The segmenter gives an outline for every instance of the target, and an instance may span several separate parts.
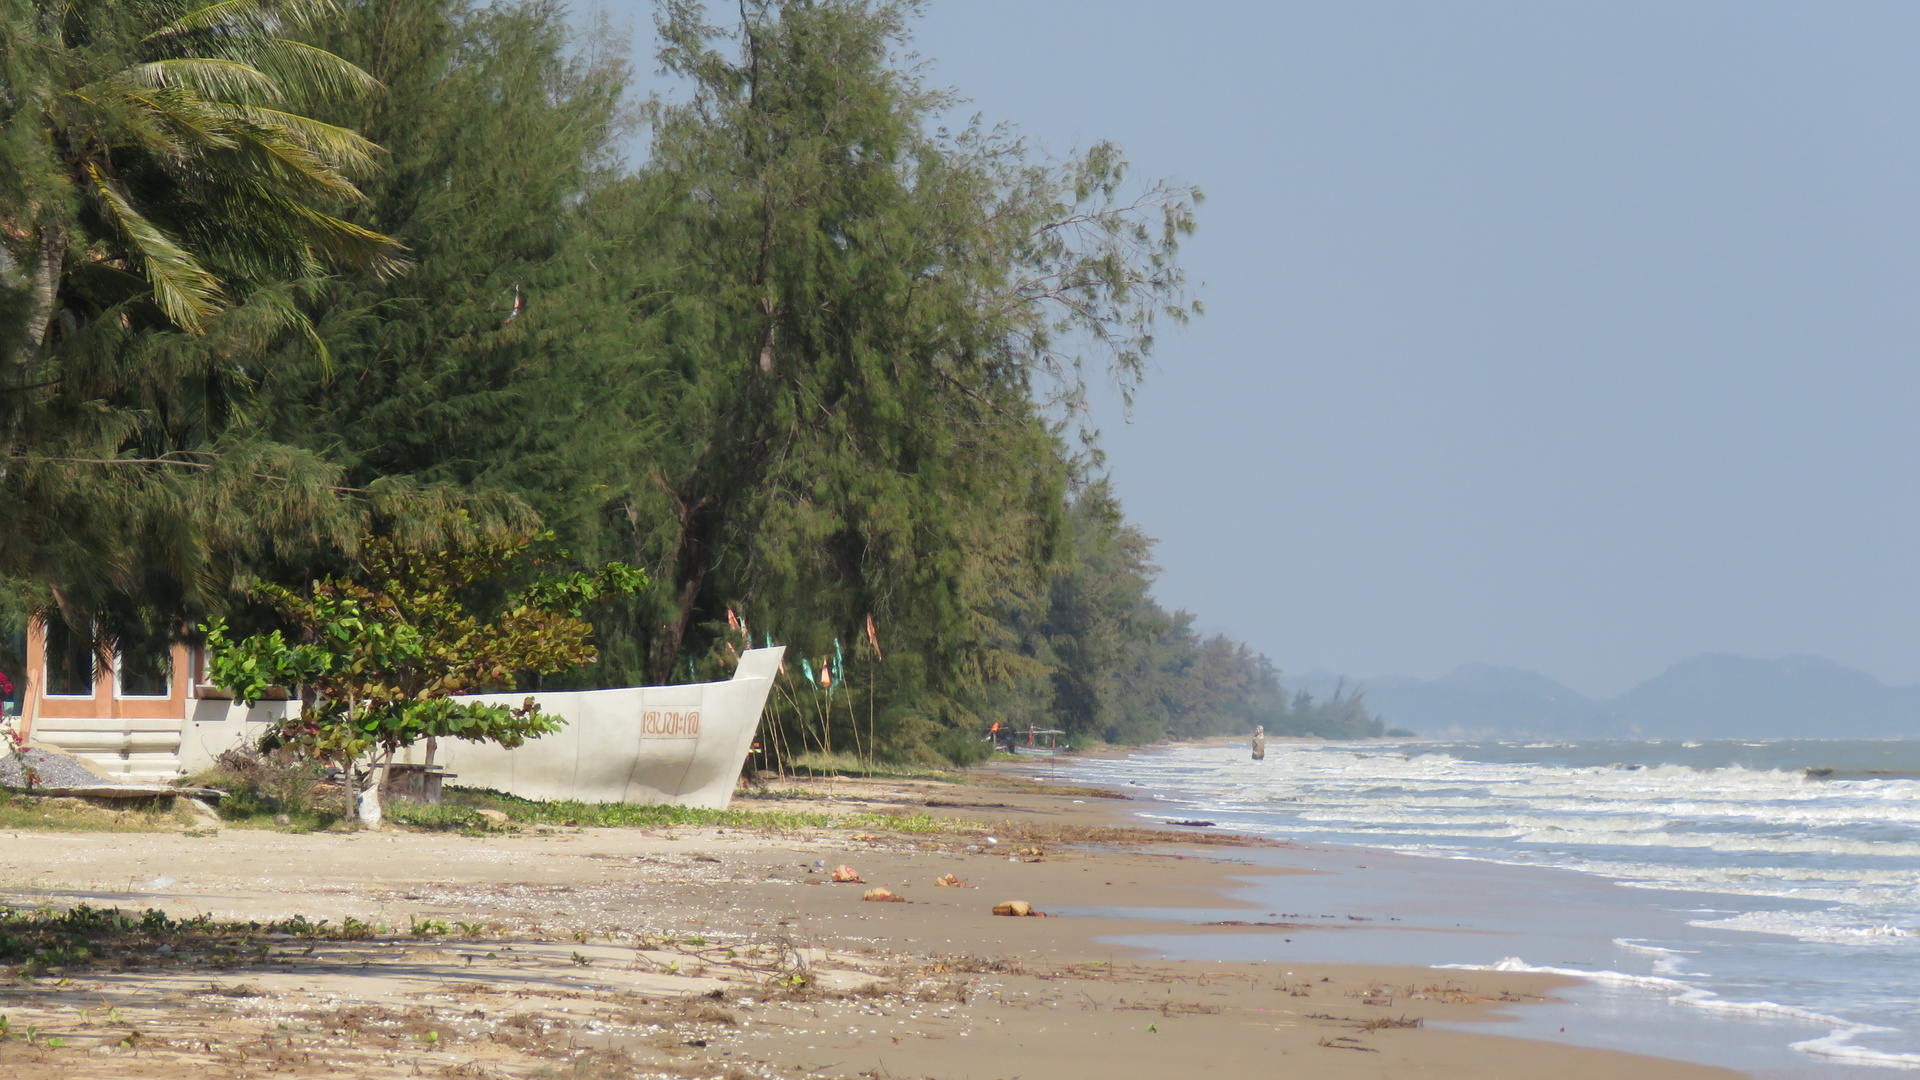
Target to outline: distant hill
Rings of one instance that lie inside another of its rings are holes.
[[[1671,731],[1686,737],[1842,737],[1920,736],[1920,686],[1889,687],[1870,675],[1814,655],[1765,660],[1721,654],[1705,654],[1682,661],[1610,702],[1609,709],[1634,734],[1653,735]]]
[[[1553,738],[1643,737],[1647,738],[1920,737],[1920,686],[1889,686],[1865,673],[1813,655],[1762,659],[1705,653],[1682,661],[1616,698],[1590,699],[1536,672],[1488,665],[1466,665],[1439,679],[1385,677],[1345,681],[1344,692],[1364,691],[1367,705],[1389,725],[1439,737],[1526,735]],[[1321,698],[1340,685],[1339,677],[1319,670],[1287,681],[1288,689],[1305,689]]]

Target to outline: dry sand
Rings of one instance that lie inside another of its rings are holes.
[[[137,947],[99,965],[0,984],[0,1009],[12,1036],[0,1041],[0,1076],[20,1080],[60,1077],[822,1077],[1091,1080],[1224,1076],[1666,1079],[1736,1076],[1725,1070],[1426,1026],[1425,1021],[1499,1018],[1503,1010],[1551,997],[1566,982],[1549,976],[1366,966],[1144,961],[1096,940],[1119,932],[1293,933],[1289,926],[1210,928],[1090,919],[993,917],[993,904],[1018,898],[1036,906],[1225,907],[1225,875],[1254,873],[1228,845],[1116,826],[1115,802],[1022,782],[1004,771],[985,785],[900,782],[809,784],[832,801],[740,800],[736,808],[912,810],[971,822],[944,833],[543,828],[480,836],[392,831],[313,835],[238,829],[146,834],[0,833],[0,903],[104,906],[241,920],[355,919],[389,929],[359,941],[262,934],[222,953]],[[830,884],[827,873],[844,862],[865,882]],[[863,901],[876,885],[906,896],[904,904]],[[975,887],[935,886],[949,872]]]

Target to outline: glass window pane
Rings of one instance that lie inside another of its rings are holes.
[[[94,650],[90,634],[77,632],[69,628],[55,611],[46,615],[46,659],[47,693],[52,695],[92,697],[94,692]]]
[[[161,640],[137,643],[124,642],[118,658],[119,692],[122,697],[144,696],[151,697],[162,697],[170,695],[171,657],[170,643]]]

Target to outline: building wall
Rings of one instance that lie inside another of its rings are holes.
[[[144,782],[172,780],[180,774],[180,747],[192,689],[192,654],[185,644],[173,645],[167,697],[126,697],[119,694],[113,663],[95,660],[95,675],[91,697],[47,695],[46,624],[36,619],[29,624],[26,653],[26,687],[23,701],[21,731],[29,741],[66,750],[119,779]]]

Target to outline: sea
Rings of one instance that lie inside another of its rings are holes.
[[[1578,974],[1588,981],[1562,1005],[1517,1009],[1509,1033],[1727,1065],[1769,1078],[1859,1076],[1920,1068],[1920,741],[1274,742],[1257,762],[1245,745],[1191,745],[1063,764],[1061,777],[1131,791],[1141,818],[1294,841],[1297,849],[1252,849],[1249,863],[1308,873],[1245,876],[1230,908],[1189,913],[1194,922],[1270,920],[1324,930],[1127,938],[1172,955],[1310,963],[1352,960]],[[1123,907],[1086,910],[1088,914],[1151,916]]]

